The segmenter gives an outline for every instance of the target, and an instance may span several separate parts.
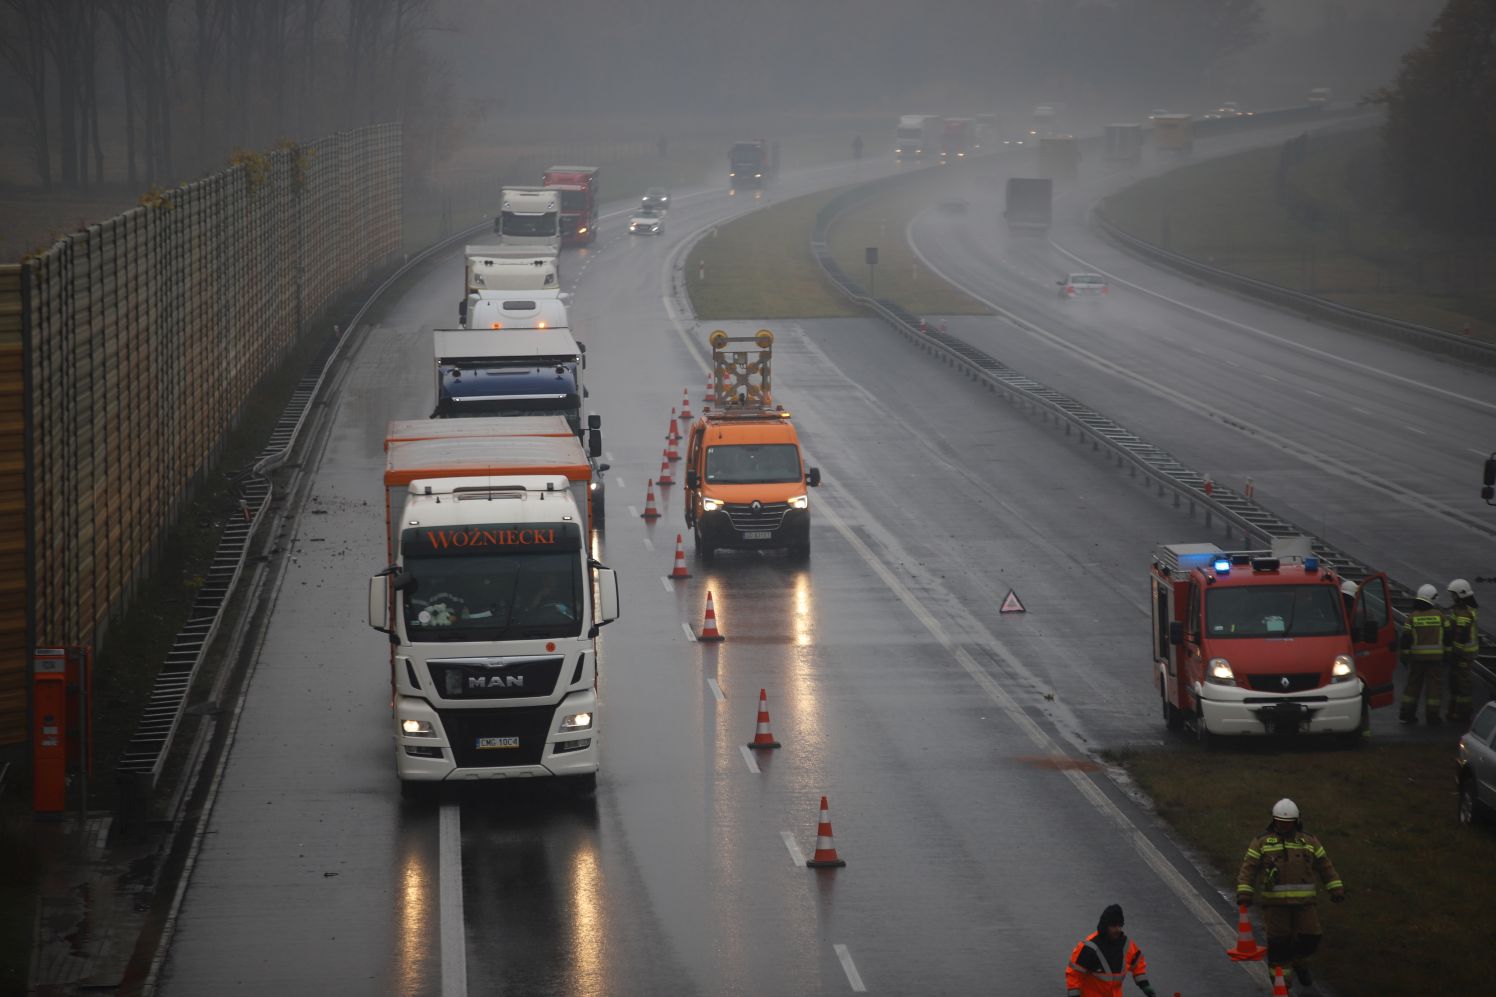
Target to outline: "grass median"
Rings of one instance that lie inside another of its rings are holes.
[[[1377,314],[1496,342],[1496,236],[1454,236],[1431,231],[1397,208],[1397,198],[1385,173],[1378,130],[1369,129],[1309,136],[1294,156],[1278,145],[1189,166],[1141,182],[1104,200],[1101,211],[1131,235],[1221,268]]]
[[[1456,822],[1453,737],[1434,743],[1379,743],[1354,752],[1323,752],[1305,749],[1275,750],[1265,744],[1207,754],[1192,750],[1127,753],[1119,759],[1166,820],[1216,868],[1220,887],[1229,894],[1247,843],[1268,826],[1271,804],[1285,796],[1295,799],[1304,814],[1306,830],[1318,836],[1347,885],[1347,903],[1319,905],[1326,936],[1316,961],[1320,974],[1340,997],[1390,997],[1402,994],[1489,992],[1496,970],[1496,951],[1489,942],[1490,883],[1496,883],[1496,836],[1489,829],[1464,827]]]
[[[716,228],[693,247],[686,264],[687,287],[698,317],[708,320],[849,317],[863,314],[826,279],[809,249],[818,211],[845,188],[837,188],[777,203]],[[888,196],[858,204],[836,219],[828,234],[828,247],[842,269],[866,287],[870,281],[864,254],[866,246],[880,247],[875,292],[921,315],[989,314],[987,307],[949,286],[920,263],[903,239],[906,226],[915,215],[933,205],[938,197],[935,170],[927,180],[912,182]],[[754,196],[750,190],[736,196]]]

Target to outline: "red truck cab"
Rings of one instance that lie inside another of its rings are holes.
[[[1279,734],[1333,734],[1358,744],[1372,708],[1392,703],[1397,641],[1386,576],[1376,573],[1361,582],[1353,598],[1342,593],[1342,578],[1319,561],[1303,540],[1293,538],[1272,552],[1225,552],[1211,544],[1160,545],[1150,568],[1155,680],[1166,724],[1171,731],[1192,726],[1204,745],[1216,737]]]
[[[596,239],[599,198],[599,167],[558,165],[546,170],[542,178],[542,186],[556,189],[560,194],[560,227],[563,246],[591,245]]]

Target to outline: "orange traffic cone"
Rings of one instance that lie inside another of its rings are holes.
[[[660,514],[656,508],[655,504],[654,485],[653,480],[650,480],[647,487],[646,507],[640,517],[649,520],[653,520],[659,518]]]
[[[770,720],[767,707],[765,690],[761,689],[757,717],[756,731],[753,741],[749,742],[748,747],[756,750],[771,749],[776,749],[781,746],[770,731]]]
[[[714,391],[714,381],[710,377],[707,382],[703,402],[704,405],[710,405],[715,403],[716,399]]]
[[[1238,939],[1235,947],[1227,950],[1227,954],[1235,961],[1257,961],[1263,959],[1266,950],[1256,944],[1246,904],[1239,904]]]
[[[673,420],[669,425],[668,433],[668,437],[671,442],[678,443],[681,438],[676,424]]]
[[[713,599],[709,589],[706,596],[706,602],[703,626],[698,636],[698,641],[724,641],[724,636],[717,628]]]
[[[673,579],[682,579],[690,577],[685,560],[682,535],[678,533],[673,567],[669,577]]]
[[[1274,980],[1272,993],[1272,997],[1289,997],[1289,992],[1283,974],[1282,966],[1273,966]]]
[[[822,796],[820,802],[820,810],[815,851],[812,858],[806,861],[807,866],[813,868],[827,868],[844,867],[847,863],[839,858],[835,849],[826,796]]]
[[[656,482],[660,486],[665,486],[674,485],[673,476],[671,473],[668,459],[664,459],[662,454],[662,467]]]
[[[1207,474],[1204,479],[1202,489],[1205,495],[1210,496],[1213,494],[1213,487],[1214,487],[1212,478]]]
[[[680,411],[679,418],[687,420],[694,418],[690,409],[689,393],[688,389],[683,389],[683,399]]]

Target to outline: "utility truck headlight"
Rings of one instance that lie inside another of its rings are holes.
[[[560,730],[564,733],[590,729],[593,722],[590,711],[564,716],[561,723]]]
[[[1331,683],[1340,683],[1350,681],[1355,678],[1355,670],[1353,662],[1350,656],[1341,653],[1335,657],[1332,667],[1331,678]]]
[[[796,509],[803,510],[808,508],[808,495],[803,494],[790,498],[789,503],[790,507]]]
[[[1206,681],[1213,684],[1234,686],[1236,682],[1234,674],[1227,658],[1211,658],[1208,663],[1206,671]]]
[[[410,719],[406,719],[401,722],[401,730],[404,735],[410,737],[421,737],[434,738],[436,735],[433,724],[429,721]]]
[[[702,503],[702,508],[704,512],[714,512],[720,510],[723,505],[723,501],[713,498],[703,497],[701,501]]]

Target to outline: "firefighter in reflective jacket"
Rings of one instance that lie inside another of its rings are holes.
[[[1418,701],[1426,686],[1425,715],[1427,724],[1434,725],[1440,723],[1441,688],[1444,682],[1443,668],[1445,659],[1448,622],[1444,611],[1436,605],[1437,590],[1431,583],[1418,588],[1414,606],[1407,615],[1400,636],[1400,657],[1408,672],[1401,701],[1399,719],[1404,725],[1417,723]]]
[[[1447,589],[1454,602],[1448,613],[1450,653],[1448,659],[1449,683],[1452,700],[1448,716],[1452,721],[1463,722],[1469,720],[1472,709],[1471,686],[1471,670],[1480,651],[1480,638],[1478,626],[1478,607],[1471,584],[1461,577],[1450,581]]]
[[[1113,904],[1104,910],[1098,922],[1096,931],[1075,945],[1065,972],[1067,997],[1119,997],[1123,992],[1123,984],[1127,975],[1132,974],[1138,986],[1147,997],[1157,997],[1147,977],[1146,962],[1138,946],[1123,933],[1124,916],[1120,906]]]
[[[1296,974],[1302,987],[1312,987],[1314,981],[1306,960],[1316,951],[1323,933],[1317,914],[1317,876],[1336,903],[1344,901],[1345,887],[1318,838],[1303,831],[1299,810],[1292,800],[1282,799],[1273,808],[1271,826],[1249,844],[1238,874],[1237,903],[1250,904],[1255,897],[1262,906],[1264,927],[1267,938],[1267,958],[1270,966],[1283,968],[1286,983]]]

